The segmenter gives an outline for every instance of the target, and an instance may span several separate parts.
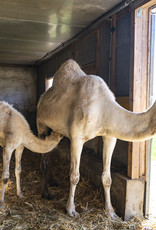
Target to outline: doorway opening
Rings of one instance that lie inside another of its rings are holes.
[[[156,6],[154,6],[151,10],[151,50],[150,73],[150,104],[152,104],[156,99]],[[150,167],[150,191],[149,208],[149,212],[150,218],[154,218],[156,221],[156,197],[155,193],[156,189],[156,138],[153,138],[151,142],[151,151],[150,160],[151,158]]]
[[[45,78],[45,91],[47,91],[51,86],[52,88],[53,81],[53,77],[49,78]]]
[[[136,7],[133,13],[131,18],[134,34],[132,32],[132,44],[133,44],[131,54],[132,60],[131,59],[132,67],[131,76],[132,81],[131,84],[133,89],[130,93],[130,105],[133,112],[142,112],[146,110],[153,103],[156,98],[156,22],[155,18],[156,12],[156,0],[152,0],[147,3],[142,5],[140,4],[138,8]],[[135,142],[131,143],[129,153],[128,176],[132,179],[143,179],[145,182],[145,192],[144,215],[147,217],[156,217],[155,213],[156,207],[156,196],[152,195],[155,192],[156,188],[153,188],[156,183],[154,182],[156,173],[152,172],[155,169],[153,160],[155,155],[154,151],[154,147],[155,139],[152,140],[154,141],[140,142],[139,143]]]

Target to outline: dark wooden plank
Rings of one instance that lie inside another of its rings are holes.
[[[115,91],[115,68],[116,52],[116,15],[113,15],[112,20],[112,37],[111,42],[112,40],[111,49],[111,68],[110,83],[110,88],[114,93]]]
[[[96,75],[96,62],[91,63],[86,65],[84,65],[81,67],[83,71],[87,74],[92,74]]]

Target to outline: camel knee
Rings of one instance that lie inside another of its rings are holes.
[[[2,176],[2,180],[4,180],[4,181],[9,179],[10,175],[9,170],[4,170]],[[7,183],[7,182],[6,181],[6,183]]]
[[[110,175],[109,175],[104,172],[102,174],[102,182],[104,187],[110,187],[112,183],[112,179],[111,179]]]
[[[20,175],[21,173],[21,167],[19,167],[15,169],[15,173],[16,177]]]
[[[80,175],[78,172],[71,172],[70,177],[70,181],[73,185],[77,185],[79,181]]]

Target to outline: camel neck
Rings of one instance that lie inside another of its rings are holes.
[[[129,141],[139,141],[143,140],[148,139],[154,136],[156,128],[156,121],[155,117],[156,107],[156,103],[152,104],[154,105],[146,111],[142,113],[134,113],[127,110],[123,108],[117,103],[115,101],[114,106],[114,114],[111,115],[111,122],[110,120],[111,126],[110,130],[110,135],[114,136],[119,139]]]
[[[54,139],[50,136],[45,138],[47,139],[43,140],[37,137],[31,133],[31,130],[29,133],[29,137],[28,135],[26,136],[24,146],[30,150],[34,152],[40,153],[44,153],[49,152],[55,148],[59,142],[60,140],[57,141],[54,137]]]

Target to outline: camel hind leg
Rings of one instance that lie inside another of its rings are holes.
[[[117,215],[115,213],[111,203],[110,190],[111,184],[112,182],[110,169],[111,165],[111,161],[113,152],[116,144],[116,138],[108,136],[104,136],[103,139],[104,144],[103,147],[103,166],[102,181],[104,189],[105,199],[105,209],[108,215],[112,217],[113,218],[117,218]]]
[[[70,176],[70,191],[68,200],[66,208],[67,210],[67,212],[70,217],[74,217],[78,216],[78,214],[75,210],[74,198],[75,194],[76,187],[79,181],[80,173],[79,174],[80,159],[83,146],[83,141],[80,139],[72,139],[71,142],[71,159]]]
[[[21,167],[21,159],[24,148],[23,146],[19,146],[16,150],[15,152],[15,156],[16,162],[15,168],[16,184],[17,190],[17,194],[21,199],[23,196],[21,189],[20,183]]]
[[[12,152],[15,150],[7,146],[6,145],[3,149],[3,166],[2,181],[2,188],[0,202],[0,206],[3,206],[5,193],[6,186],[9,179],[10,174],[9,171],[10,161],[12,154]]]

